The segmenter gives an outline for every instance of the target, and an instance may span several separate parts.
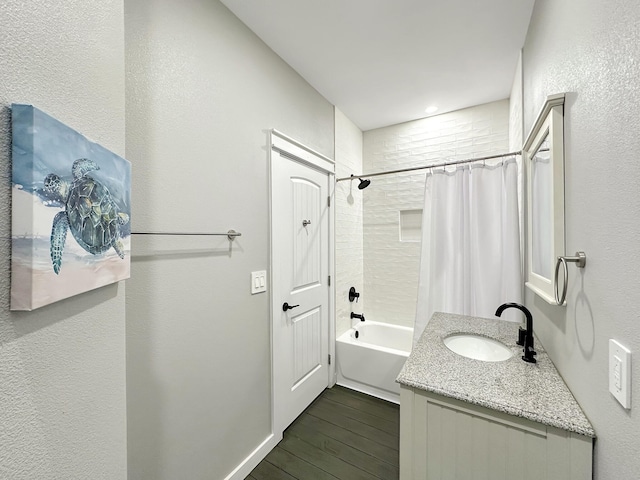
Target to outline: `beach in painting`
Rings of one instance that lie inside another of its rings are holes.
[[[67,235],[60,273],[56,275],[53,270],[50,254],[50,235],[53,218],[62,208],[47,207],[38,197],[14,186],[13,201],[17,201],[20,208],[31,208],[37,221],[30,223],[27,216],[14,218],[13,232],[21,232],[12,236],[12,254],[11,267],[12,271],[11,306],[12,310],[31,310],[77,294],[128,278],[130,267],[130,236],[121,238],[125,251],[125,258],[121,259],[113,249],[98,255],[93,255],[85,251],[75,240],[70,232]]]

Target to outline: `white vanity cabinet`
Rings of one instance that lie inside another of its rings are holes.
[[[471,404],[402,385],[400,409],[400,480],[485,480],[592,480],[592,460],[593,438]]]
[[[435,313],[411,353],[397,379],[401,386],[400,409],[400,480],[592,480],[592,460],[595,431],[543,348],[536,339],[537,363],[522,361],[522,346],[516,344],[519,324],[500,320],[441,313]],[[454,353],[444,343],[445,338],[460,334],[484,336],[503,344],[513,354],[509,359],[498,361],[480,361]]]

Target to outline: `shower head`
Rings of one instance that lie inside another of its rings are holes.
[[[350,177],[352,182],[354,178],[358,178],[359,182],[358,189],[362,190],[366,188],[370,185],[371,181],[367,179],[363,179],[358,177],[355,177],[352,173]]]
[[[358,189],[362,190],[366,188],[370,185],[371,181],[367,179],[362,179],[360,178],[359,180],[360,182],[358,186]]]

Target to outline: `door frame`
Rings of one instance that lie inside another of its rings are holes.
[[[271,425],[272,433],[278,440],[282,439],[284,427],[275,424],[276,412],[276,397],[274,377],[275,370],[274,351],[274,335],[275,307],[280,308],[280,304],[274,297],[273,276],[274,265],[273,250],[274,241],[273,212],[273,174],[274,150],[286,158],[327,174],[329,227],[327,233],[328,239],[328,273],[331,279],[328,291],[328,350],[331,360],[328,369],[327,385],[331,387],[336,383],[335,338],[335,234],[334,194],[335,190],[335,162],[328,157],[310,148],[273,128],[269,133],[269,147],[268,151],[269,169],[269,282],[271,286],[269,298],[270,340],[271,364]]]

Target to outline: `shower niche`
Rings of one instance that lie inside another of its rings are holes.
[[[526,286],[550,304],[564,304],[564,299],[558,303],[557,266],[557,259],[565,254],[564,183],[564,141],[563,122],[565,93],[548,96],[523,147],[523,154],[526,167],[527,183],[527,253]]]
[[[404,242],[420,242],[422,238],[422,221],[423,209],[413,209],[411,210],[399,210],[399,241]]]

